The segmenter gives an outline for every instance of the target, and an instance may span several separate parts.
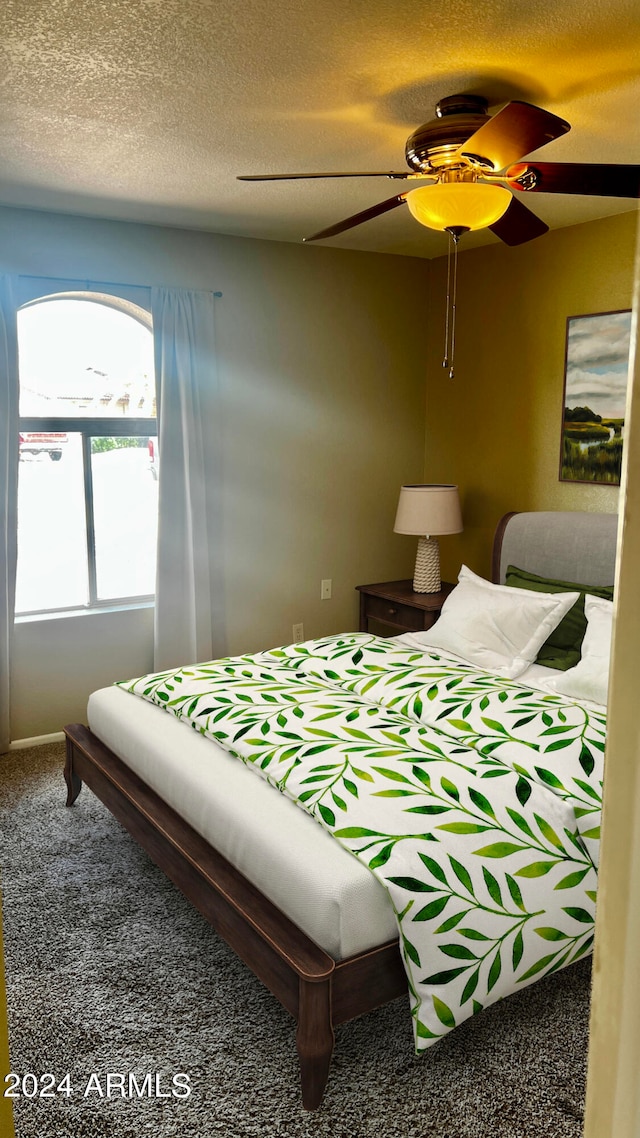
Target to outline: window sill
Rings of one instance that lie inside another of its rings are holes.
[[[38,622],[45,622],[70,618],[93,616],[119,612],[134,611],[155,608],[155,600],[146,600],[127,603],[74,609],[59,611],[45,612],[32,614],[16,615],[14,619],[15,625]]]

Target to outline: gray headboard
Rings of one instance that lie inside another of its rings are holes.
[[[492,576],[494,582],[504,583],[507,565],[511,564],[542,576],[595,585],[610,585],[614,583],[616,554],[617,514],[555,511],[509,513],[499,522],[494,541]]]

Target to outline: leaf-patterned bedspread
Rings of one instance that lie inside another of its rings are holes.
[[[497,678],[461,661],[365,633],[324,639],[147,676],[120,684],[124,689],[159,705],[217,742],[301,806],[371,870],[386,887],[395,910],[408,980],[417,1050],[422,1050],[481,1008],[586,955],[592,948],[605,724],[604,714],[562,697]]]

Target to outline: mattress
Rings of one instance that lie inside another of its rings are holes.
[[[117,686],[93,692],[88,703],[88,722],[91,730],[151,788],[315,942],[338,961],[398,938],[398,927],[391,902],[384,887],[362,862],[335,841],[315,820],[258,776],[252,769],[153,704],[135,698]],[[533,664],[519,680],[535,686],[552,672]],[[411,634],[396,639],[412,644]]]

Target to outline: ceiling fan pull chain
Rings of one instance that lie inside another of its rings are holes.
[[[453,282],[451,313],[451,352],[450,359],[449,378],[453,379],[455,375],[454,368],[455,342],[456,318],[457,280],[458,256],[458,251],[459,235],[453,233],[454,251],[454,259]]]
[[[448,233],[447,277],[446,296],[445,333],[444,355],[441,367],[445,368],[449,366],[448,351],[449,353],[449,323],[450,301],[451,258],[451,251],[452,235]]]

